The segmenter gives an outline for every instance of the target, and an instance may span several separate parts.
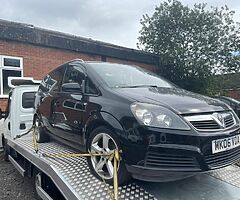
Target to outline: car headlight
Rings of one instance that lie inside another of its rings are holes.
[[[144,103],[134,103],[132,104],[131,105],[131,110],[133,114],[140,123],[147,126],[163,128],[175,129],[186,130],[190,130],[190,127],[186,124],[187,123],[183,120],[176,114],[170,110],[164,107],[156,105]]]

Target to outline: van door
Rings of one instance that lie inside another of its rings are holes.
[[[35,95],[38,87],[36,86],[29,87],[29,86],[24,87],[22,86],[18,86],[20,87],[16,87],[13,91],[12,99],[12,103],[10,115],[11,131],[11,137],[14,138],[25,133],[30,130],[33,124],[34,108]],[[12,125],[13,123],[14,121],[14,126]]]

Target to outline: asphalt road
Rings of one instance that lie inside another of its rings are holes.
[[[36,199],[35,195],[34,186],[34,182],[32,178],[28,178],[28,177],[23,178],[10,162],[5,162],[3,159],[3,155],[1,151],[0,154],[0,200],[13,200],[17,199],[24,200],[34,200]]]

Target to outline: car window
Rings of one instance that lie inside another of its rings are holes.
[[[78,83],[81,87],[83,80],[85,80],[85,74],[82,69],[81,67],[77,66],[68,65],[66,69],[66,70],[62,84],[69,83]]]
[[[163,78],[149,71],[136,66],[126,65],[121,64],[99,63],[89,63],[89,65],[104,82],[110,87],[122,87],[143,86],[150,86],[165,87],[170,88],[175,87],[175,86]]]
[[[89,94],[98,94],[98,90],[97,89],[93,83],[89,78],[87,78],[86,85],[86,93]]]
[[[65,65],[63,65],[59,67],[45,76],[42,81],[39,87],[39,91],[40,90],[45,93],[51,91],[59,91],[61,82],[62,82],[63,76],[65,69]]]
[[[39,91],[40,90],[44,93],[46,93],[50,91],[54,87],[54,83],[55,85],[57,81],[55,80],[49,75],[49,74],[45,76],[42,81],[39,87]]]

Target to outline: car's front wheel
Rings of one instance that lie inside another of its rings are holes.
[[[119,142],[117,138],[112,132],[111,130],[104,126],[101,126],[93,131],[90,135],[88,141],[87,146],[90,153],[97,154],[110,154],[117,150],[121,151],[121,147]],[[109,160],[109,156],[91,156],[93,157],[88,157],[88,163],[91,171],[93,175],[99,179],[104,181],[110,184],[113,184],[114,168],[114,160]],[[131,177],[129,173],[127,171],[123,160],[121,160],[118,164],[117,166],[118,184],[121,185],[125,184]]]

